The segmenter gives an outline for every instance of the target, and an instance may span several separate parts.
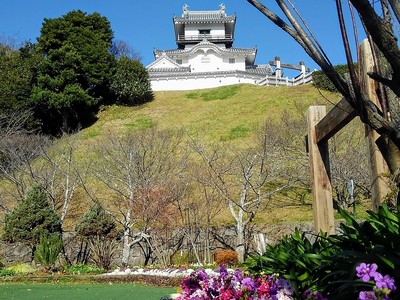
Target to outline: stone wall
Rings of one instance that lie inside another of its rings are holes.
[[[261,228],[257,227],[252,228],[253,234],[256,235],[260,233],[264,235],[267,244],[275,244],[282,236],[289,235],[294,232],[295,228],[299,228],[302,232],[313,232],[313,222],[306,223],[286,223],[266,225]],[[22,262],[29,263],[31,259],[31,252],[30,248],[20,243],[8,244],[0,241],[0,261],[7,265],[13,263]],[[229,227],[224,227],[212,228],[215,237],[210,239],[210,246],[211,252],[226,248],[225,243],[229,245],[235,245],[235,236],[236,234],[234,225]],[[63,236],[65,250],[71,263],[76,263],[79,253],[82,249],[82,241],[72,232],[66,232]],[[131,256],[129,265],[138,266],[143,265],[144,258],[138,246],[132,248]],[[194,237],[194,244],[199,253],[202,253],[204,249],[204,240],[201,233]],[[122,250],[122,245],[120,242],[114,258],[114,265],[120,265]],[[253,239],[249,241],[249,251],[253,252],[257,251],[257,242]],[[184,252],[188,252],[192,251],[192,244],[188,243],[184,243],[181,250]],[[224,243],[220,243],[222,239]],[[215,238],[216,235],[220,238]],[[59,261],[62,263],[63,259]]]

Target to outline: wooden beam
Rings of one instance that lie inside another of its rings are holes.
[[[365,126],[366,134],[369,166],[370,168],[371,188],[372,208],[373,211],[377,212],[385,197],[390,191],[388,180],[385,176],[389,171],[386,163],[376,144],[376,140],[381,136],[367,125]],[[370,46],[368,40],[364,40],[359,47],[360,55],[360,63],[362,78],[362,87],[364,91],[372,101],[380,108],[380,105],[378,97],[376,93],[378,86],[377,82],[370,79],[366,72],[374,71],[374,64]]]
[[[316,135],[316,126],[326,114],[326,110],[325,106],[311,106],[308,110],[308,134],[309,156],[310,161],[313,198],[314,228],[318,232],[322,231],[331,234],[335,233],[333,209],[332,190],[330,175],[329,159],[328,142],[317,142]]]
[[[342,98],[335,106],[332,110],[331,109],[322,120],[317,124],[315,129],[316,133],[316,139],[317,143],[327,142],[333,136],[344,127],[352,120],[357,116],[353,108],[345,98]]]

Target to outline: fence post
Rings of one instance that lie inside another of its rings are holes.
[[[308,146],[311,171],[312,190],[313,198],[314,227],[317,232],[323,231],[329,234],[334,234],[335,232],[332,195],[332,189],[330,177],[328,142],[317,143],[316,136],[315,126],[326,114],[326,110],[325,106],[311,106],[308,110]]]

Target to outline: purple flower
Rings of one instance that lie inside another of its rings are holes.
[[[378,273],[377,273],[374,278],[376,283],[375,284],[378,289],[388,289],[392,291],[396,290],[395,282],[393,278],[392,278],[388,275],[383,276],[382,274]]]
[[[375,263],[371,264],[362,263],[357,267],[356,268],[357,274],[356,274],[358,278],[360,278],[365,282],[366,282],[370,281],[371,277],[375,277],[376,274],[377,266]]]
[[[247,277],[243,279],[241,283],[243,288],[247,289],[248,290],[253,290],[255,286],[255,284],[253,280],[249,277]]]
[[[376,295],[374,291],[363,291],[359,293],[359,300],[377,300],[377,299]]]

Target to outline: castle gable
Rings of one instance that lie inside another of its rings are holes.
[[[153,69],[179,69],[183,67],[174,61],[175,60],[170,59],[164,52],[164,54],[160,56],[153,62],[146,67],[146,68],[150,70]]]

